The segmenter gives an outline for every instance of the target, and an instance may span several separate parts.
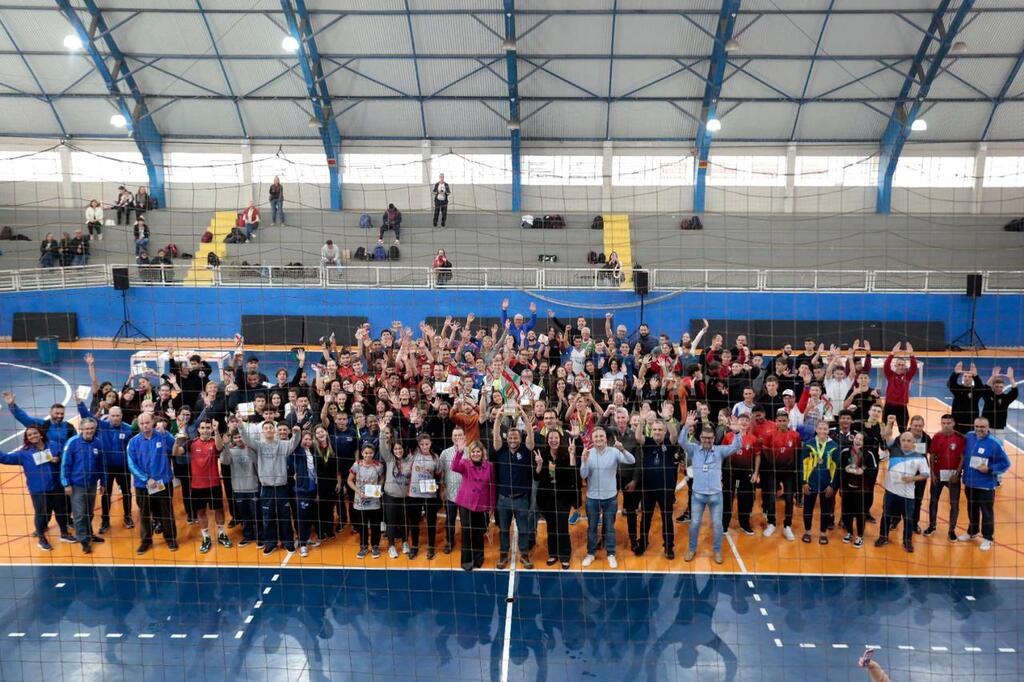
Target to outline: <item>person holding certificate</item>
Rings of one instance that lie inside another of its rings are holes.
[[[994,504],[996,488],[1000,485],[1002,476],[1009,470],[1011,464],[1002,444],[990,431],[989,421],[983,417],[979,417],[974,420],[974,431],[966,435],[963,476],[963,482],[967,499],[969,524],[967,532],[956,539],[961,542],[969,542],[977,536],[980,527],[983,540],[979,548],[984,551],[991,551],[994,535]]]
[[[51,515],[55,515],[60,531],[61,541],[70,543],[78,541],[69,531],[69,522],[66,497],[60,483],[60,455],[54,455],[48,447],[46,438],[41,427],[30,426],[25,429],[23,437],[23,446],[18,450],[8,453],[0,452],[0,464],[22,466],[34,511],[34,526],[39,548],[45,551],[52,551],[52,545],[47,541],[46,532]]]
[[[385,478],[385,469],[383,464],[375,459],[376,451],[372,444],[364,444],[361,449],[361,458],[353,466],[348,474],[347,485],[353,493],[352,509],[354,522],[359,535],[360,548],[356,556],[362,560],[370,550],[374,559],[379,559],[381,555],[379,547],[381,538],[382,502],[382,488]]]

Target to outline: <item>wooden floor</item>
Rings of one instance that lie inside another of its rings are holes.
[[[644,557],[634,557],[629,550],[624,518],[617,521],[619,571],[686,571],[848,575],[941,576],[1024,578],[1024,517],[1022,513],[1021,450],[1007,446],[1013,466],[996,495],[996,547],[990,552],[981,552],[975,544],[950,543],[946,538],[948,503],[943,498],[938,521],[939,532],[929,538],[915,537],[915,554],[906,554],[897,541],[879,550],[872,545],[877,536],[877,525],[868,524],[865,545],[861,550],[841,543],[842,531],[832,531],[827,547],[815,543],[788,542],[777,532],[771,539],[759,536],[765,524],[758,498],[752,523],[759,534],[751,538],[739,532],[735,524],[724,546],[725,563],[719,567],[711,561],[709,520],[705,519],[698,556],[691,564],[682,561],[689,524],[675,524],[677,558],[670,562],[661,553],[660,524],[656,516],[651,533],[651,547]],[[157,537],[154,549],[141,558],[135,555],[139,532],[121,527],[119,499],[114,501],[113,526],[104,544],[95,546],[92,556],[83,555],[79,546],[58,543],[55,527],[50,535],[55,551],[41,552],[30,534],[32,527],[31,505],[19,467],[0,467],[0,564],[76,564],[236,566],[391,567],[459,569],[458,547],[450,556],[439,552],[433,561],[426,561],[425,548],[413,562],[404,557],[357,560],[358,539],[346,529],[341,537],[310,551],[310,557],[288,556],[281,550],[266,558],[256,546],[226,549],[217,545],[207,555],[199,554],[199,528],[186,525],[181,504],[177,504],[180,550],[172,554]],[[926,415],[928,432],[936,430],[945,406],[935,398],[912,399],[911,413]],[[574,551],[572,569],[579,570],[586,544],[586,519],[571,528]],[[546,569],[546,528],[540,523],[533,559],[538,569]],[[492,568],[497,560],[498,528],[490,527],[485,567]],[[608,570],[602,551],[589,570]],[[798,539],[803,527],[799,507],[793,520]],[[966,529],[966,502],[962,498],[959,529]],[[679,493],[677,512],[685,506],[685,489]],[[874,514],[880,518],[881,494],[876,495]],[[240,539],[240,527],[229,532],[234,540]],[[443,544],[443,529],[438,532],[438,548]],[[925,509],[922,526],[928,517]]]

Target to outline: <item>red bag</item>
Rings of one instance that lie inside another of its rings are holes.
[[[213,239],[213,233],[208,230],[202,234],[201,239],[201,243],[211,243]]]

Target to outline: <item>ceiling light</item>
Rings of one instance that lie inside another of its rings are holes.
[[[507,122],[507,130],[512,131],[520,130],[521,124],[519,120],[515,119],[512,119]]]
[[[956,41],[952,46],[949,53],[953,55],[962,55],[968,53],[968,47],[964,41]]]
[[[111,116],[109,121],[112,126],[119,128],[125,128],[127,125],[127,121],[125,117],[121,114],[115,114]]]
[[[927,123],[925,119],[917,118],[919,119],[915,119],[911,125],[911,130],[917,132],[922,132],[928,129]]]
[[[736,52],[740,50],[740,45],[738,41],[734,39],[729,39],[725,45],[725,51],[728,53]]]
[[[716,118],[712,118],[707,121],[706,125],[706,129],[711,132],[717,132],[721,129],[722,125],[720,120]]]
[[[69,50],[81,50],[83,47],[83,43],[80,37],[76,34],[69,34],[64,37],[63,42],[64,47]]]
[[[515,39],[507,38],[502,41],[502,49],[505,51],[517,51],[517,43]]]
[[[293,35],[288,35],[283,38],[281,43],[282,49],[288,52],[297,52],[299,48],[299,42]]]

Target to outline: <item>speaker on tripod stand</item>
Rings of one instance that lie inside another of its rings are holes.
[[[121,325],[112,339],[113,344],[116,348],[119,341],[134,339],[141,339],[152,342],[151,338],[143,332],[131,321],[127,298],[127,293],[130,288],[129,272],[127,267],[120,267],[111,269],[114,289],[120,292],[122,299],[123,316]]]
[[[949,344],[949,350],[957,351],[970,350],[974,351],[985,350],[986,346],[978,334],[976,328],[976,319],[977,303],[983,292],[983,273],[971,273],[966,276],[966,294],[971,300],[971,310],[970,325],[968,329]]]

